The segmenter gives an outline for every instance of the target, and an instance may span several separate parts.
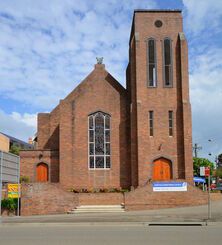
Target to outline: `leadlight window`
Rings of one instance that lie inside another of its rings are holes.
[[[169,111],[168,113],[169,121],[169,136],[173,136],[173,111]]]
[[[154,134],[153,125],[154,127],[153,122],[153,113],[154,115],[153,111],[149,111],[149,126],[150,136],[153,136]]]
[[[164,85],[167,87],[171,87],[172,85],[173,76],[172,73],[172,47],[171,40],[169,38],[165,38],[164,41],[164,48],[163,52],[164,58],[163,56],[164,62]]]
[[[157,79],[156,59],[156,43],[154,39],[149,39],[148,42],[148,74],[148,87],[156,87]]]
[[[110,117],[109,115],[102,112],[96,112],[88,117],[89,129],[88,127],[89,149],[89,168],[92,169],[110,169],[111,165],[110,154],[111,156],[110,141]]]

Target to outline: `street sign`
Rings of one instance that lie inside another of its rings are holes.
[[[205,176],[205,167],[200,167],[200,176]]]
[[[211,176],[210,175],[210,167],[205,167],[205,177]]]
[[[187,182],[153,182],[153,191],[158,192],[164,192],[181,191],[187,191]]]
[[[206,183],[206,182],[205,178],[197,177],[195,177],[193,178],[194,182],[199,183]]]
[[[19,198],[20,196],[20,184],[8,184],[8,198]]]

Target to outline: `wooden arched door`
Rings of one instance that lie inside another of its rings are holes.
[[[153,180],[156,181],[164,181],[172,179],[172,165],[171,161],[165,158],[159,158],[153,162]]]
[[[37,176],[37,182],[47,182],[48,180],[48,168],[47,164],[43,163],[41,163],[37,165],[37,171],[36,169],[37,174],[36,172]]]

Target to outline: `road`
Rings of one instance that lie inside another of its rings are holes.
[[[168,245],[180,245],[195,244],[193,245],[221,244],[221,233],[222,227],[221,222],[212,226],[160,226],[136,225],[111,225],[67,224],[35,224],[6,224],[0,225],[0,245],[20,245],[28,244],[35,245],[39,244],[44,245],[67,245],[65,244],[83,245],[87,244],[94,245],[123,245],[127,244],[128,245],[150,245],[157,245],[161,244]]]

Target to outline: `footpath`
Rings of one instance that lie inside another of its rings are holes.
[[[49,215],[39,216],[2,217],[1,224],[17,224],[21,223],[25,224],[29,223],[55,223],[92,224],[96,224],[115,223],[121,224],[128,223],[161,223],[174,223],[172,222],[181,223],[186,222],[190,223],[201,222],[205,222],[208,218],[208,208],[207,204],[202,206],[188,207],[177,208],[161,209],[157,210],[135,211],[129,211],[121,213],[92,213],[70,214]],[[218,201],[213,201],[211,206],[212,214],[210,222],[213,223],[222,223],[222,199]]]

